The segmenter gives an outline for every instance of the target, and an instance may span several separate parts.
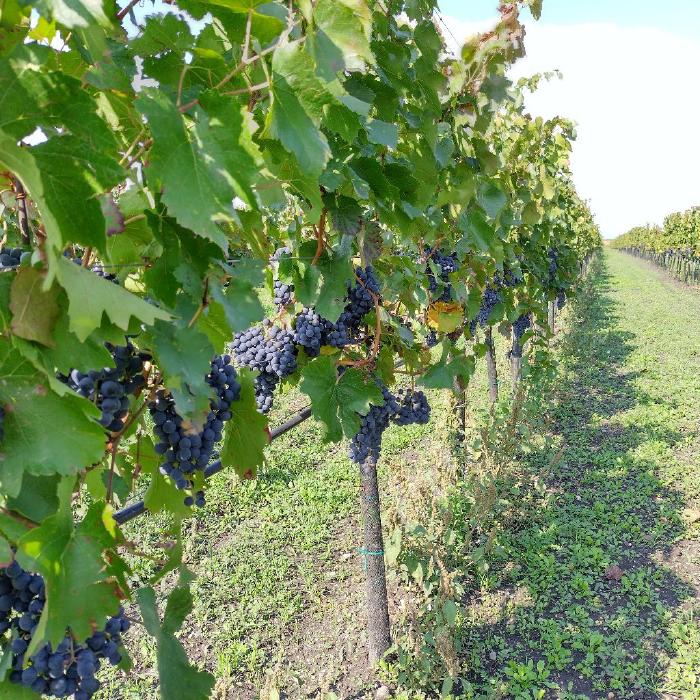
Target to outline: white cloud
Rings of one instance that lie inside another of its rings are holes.
[[[700,93],[697,89],[700,43],[659,29],[626,27],[610,24],[549,25],[534,23],[527,26],[526,46],[528,55],[514,67],[512,75],[516,77],[559,68],[564,79],[542,84],[537,93],[528,98],[527,105],[533,114],[549,117],[559,114],[578,122],[578,138],[574,146],[572,168],[580,194],[590,202],[605,237],[617,236],[637,224],[661,222],[666,214],[700,204]],[[484,25],[471,25],[445,16],[444,21],[459,41]]]

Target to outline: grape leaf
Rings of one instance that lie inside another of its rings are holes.
[[[315,59],[319,74],[326,80],[332,80],[340,71],[362,71],[367,63],[371,63],[373,59],[370,43],[372,27],[371,10],[365,0],[319,0],[314,8],[313,20],[317,30],[309,35],[310,49]]]
[[[105,432],[94,419],[99,416],[99,412],[90,402],[75,395],[67,394],[63,398],[47,388],[45,378],[5,341],[0,341],[0,404],[5,407],[5,436],[0,447],[0,485],[9,496],[17,496],[20,491],[23,473],[27,471],[35,475],[74,474],[87,465],[100,461],[105,451]]]
[[[114,532],[107,528],[105,514],[108,510],[104,503],[93,503],[82,521],[76,525],[73,521],[71,510],[72,479],[65,479],[59,488],[60,509],[56,514],[49,517],[38,527],[27,532],[18,543],[17,557],[23,567],[36,571],[44,577],[47,599],[39,624],[40,634],[35,636],[32,645],[36,647],[42,638],[56,644],[61,640],[69,626],[78,639],[85,639],[91,635],[95,624],[101,626],[108,616],[117,614],[120,603],[116,584],[108,579],[108,572],[103,555],[104,550],[114,547],[118,543]],[[117,558],[113,551],[110,557]]]
[[[349,258],[335,255],[330,256],[326,253],[319,260],[317,266],[322,273],[322,282],[315,305],[316,311],[324,318],[332,322],[336,322],[344,308],[348,282],[354,279],[353,268]]]
[[[189,664],[185,650],[174,634],[192,609],[192,600],[189,594],[190,576],[184,574],[169,596],[164,620],[162,626],[159,619],[155,591],[150,587],[144,587],[137,591],[136,595],[146,630],[157,641],[157,660],[162,700],[208,700],[215,678],[208,673],[197,669]]]
[[[103,0],[36,0],[33,5],[40,13],[71,29],[87,29],[96,25],[108,28],[113,24],[110,17],[116,15],[114,3]],[[110,12],[110,16],[105,11],[105,4]]]
[[[58,510],[59,504],[57,490],[61,477],[57,475],[43,476],[35,476],[31,474],[25,474],[23,479],[20,493],[14,498],[7,498],[7,506],[13,511],[20,513],[34,522],[39,523],[49,516],[54,514]]]
[[[301,390],[309,396],[312,402],[312,414],[323,423],[326,429],[326,440],[339,441],[343,436],[352,437],[358,432],[360,425],[360,415],[366,415],[372,404],[381,405],[384,401],[379,387],[372,381],[367,382],[359,371],[351,367],[338,377],[336,365],[330,356],[321,356],[309,363],[302,372]]]
[[[160,473],[159,467],[163,459],[155,451],[153,443],[149,437],[143,435],[140,440],[138,451],[138,460],[143,472],[151,476],[151,481],[144,497],[144,502],[150,513],[156,513],[165,510],[180,518],[184,517],[192,511],[184,505],[183,491],[177,489],[172,481]],[[136,462],[136,443],[130,447],[130,454]]]
[[[18,140],[32,133],[36,127],[64,127],[86,144],[91,151],[115,149],[116,145],[114,135],[104,120],[97,113],[97,104],[90,94],[82,88],[81,80],[55,70],[41,70],[52,61],[56,54],[55,49],[34,43],[19,47],[13,51],[11,59],[0,60],[0,91],[3,107],[0,117],[0,128]]]
[[[153,353],[164,376],[164,384],[172,393],[178,412],[184,420],[189,420],[198,425],[202,422],[209,408],[209,401],[212,395],[212,389],[206,381],[206,376],[210,370],[214,349],[205,334],[193,327],[181,328],[175,325],[158,321],[151,332]]]
[[[254,171],[255,162],[248,151],[240,144],[250,140],[246,134],[242,117],[234,102],[228,99],[211,96],[201,98],[211,111],[211,116],[201,108],[196,108],[194,120],[181,114],[176,106],[163,92],[147,88],[135,104],[148,121],[154,141],[146,171],[154,190],[156,181],[162,183],[162,199],[169,211],[181,225],[214,242],[223,250],[227,250],[227,240],[218,223],[237,219],[231,202],[237,196],[250,205],[255,203],[250,181],[243,179],[246,173]]]
[[[0,568],[2,568],[10,565],[14,558],[14,554],[8,542],[4,537],[0,537]]]
[[[506,194],[493,183],[482,183],[477,192],[477,201],[490,218],[495,219],[505,206],[508,200]]]
[[[320,175],[331,155],[330,148],[325,136],[319,129],[325,106],[332,103],[333,99],[315,75],[313,60],[299,42],[291,42],[278,48],[273,54],[271,91],[273,98],[273,103],[268,113],[263,138],[279,139],[285,149],[294,154],[302,171],[310,175]]]
[[[51,347],[55,344],[52,335],[53,329],[60,312],[57,301],[58,288],[54,285],[48,290],[42,289],[45,275],[33,268],[23,268],[18,271],[12,284],[10,306],[13,315],[11,327],[14,334],[27,340],[32,340]]]
[[[223,467],[233,467],[240,477],[256,476],[257,469],[263,462],[265,448],[269,442],[267,430],[268,422],[267,417],[257,411],[253,379],[249,370],[241,369],[239,373],[239,380],[241,384],[241,398],[232,404],[231,408],[232,418],[226,425],[223,446],[221,452],[221,459]]]
[[[61,257],[57,261],[57,276],[69,299],[70,329],[82,343],[90,334],[101,325],[103,314],[107,315],[115,324],[124,330],[128,330],[130,317],[135,317],[147,325],[153,325],[156,319],[167,320],[171,318],[169,314],[130,293],[121,287],[95,275],[90,271]]]
[[[124,174],[117,162],[100,151],[90,149],[85,142],[71,135],[58,136],[31,148],[23,148],[17,145],[16,139],[0,129],[0,166],[17,174],[40,212],[49,243],[58,250],[71,241],[94,247],[104,252],[106,244],[106,226],[98,196],[118,183]]]

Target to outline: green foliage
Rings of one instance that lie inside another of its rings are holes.
[[[600,245],[597,227],[572,186],[568,160],[574,131],[566,121],[533,119],[522,108],[522,89],[506,79],[507,68],[524,50],[517,5],[505,10],[494,30],[469,41],[459,57],[448,54],[433,20],[434,2],[348,0],[292,3],[182,0],[171,6],[204,23],[198,33],[180,16],[145,13],[142,26],[127,34],[114,2],[39,0],[2,9],[0,58],[0,177],[4,246],[31,253],[0,271],[0,403],[6,415],[0,453],[0,496],[9,514],[0,529],[23,563],[46,578],[48,600],[33,644],[58,639],[67,626],[83,637],[141,583],[128,577],[117,551],[123,540],[109,512],[140,493],[151,511],[166,511],[178,524],[187,511],[171,480],[160,473],[147,405],[158,393],[172,395],[185,431],[194,431],[205,421],[214,392],[206,379],[213,354],[224,354],[231,335],[259,321],[274,273],[294,283],[297,304],[311,305],[332,323],[341,315],[355,266],[373,261],[382,287],[359,340],[340,351],[326,347],[311,361],[299,351],[297,380],[331,441],[353,435],[370,406],[382,400],[372,375],[403,361],[419,381],[433,388],[472,376],[481,348],[460,340],[446,341],[439,360],[425,350],[425,320],[435,316],[459,335],[474,317],[487,282],[507,269],[522,272],[522,284],[506,293],[489,320],[495,324],[531,311],[543,320],[547,300],[573,285],[583,261]],[[113,362],[105,347],[124,345],[126,336],[146,359],[122,423],[99,425],[99,400],[82,398],[66,385],[72,371],[107,370]],[[207,696],[210,678],[189,668],[173,633],[180,624],[157,620],[152,590],[137,591],[150,634],[157,642],[163,699]],[[221,456],[240,476],[254,476],[263,459],[267,421],[254,412],[253,377],[243,374],[241,398],[233,404]],[[455,305],[442,311],[427,290],[427,251],[436,245],[457,255],[460,269],[451,276]],[[273,264],[269,255],[283,245],[292,249],[288,260]],[[166,569],[178,566],[182,543],[176,542]],[[550,249],[559,254],[556,275],[548,273]],[[27,504],[27,492],[40,486],[37,504]],[[539,15],[540,2],[525,2]],[[29,32],[29,13],[38,21]]]

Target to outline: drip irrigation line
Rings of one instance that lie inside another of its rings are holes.
[[[310,406],[307,406],[285,422],[270,431],[270,441],[277,439],[284,434],[308,419],[312,414]],[[123,525],[148,511],[143,500],[140,500],[131,504],[116,512],[113,517],[118,524]],[[220,459],[214,461],[204,469],[205,480],[224,469]]]

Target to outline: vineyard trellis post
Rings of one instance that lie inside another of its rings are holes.
[[[492,405],[498,401],[498,380],[496,360],[495,347],[493,337],[493,331],[491,326],[487,326],[485,330],[486,360],[488,378],[489,392],[489,399]]]
[[[376,460],[371,455],[360,466],[360,480],[361,512],[363,524],[364,538],[363,546],[360,550],[365,575],[366,597],[366,607],[369,663],[374,665],[391,646],[390,620],[389,615],[380,502],[376,464]]]

